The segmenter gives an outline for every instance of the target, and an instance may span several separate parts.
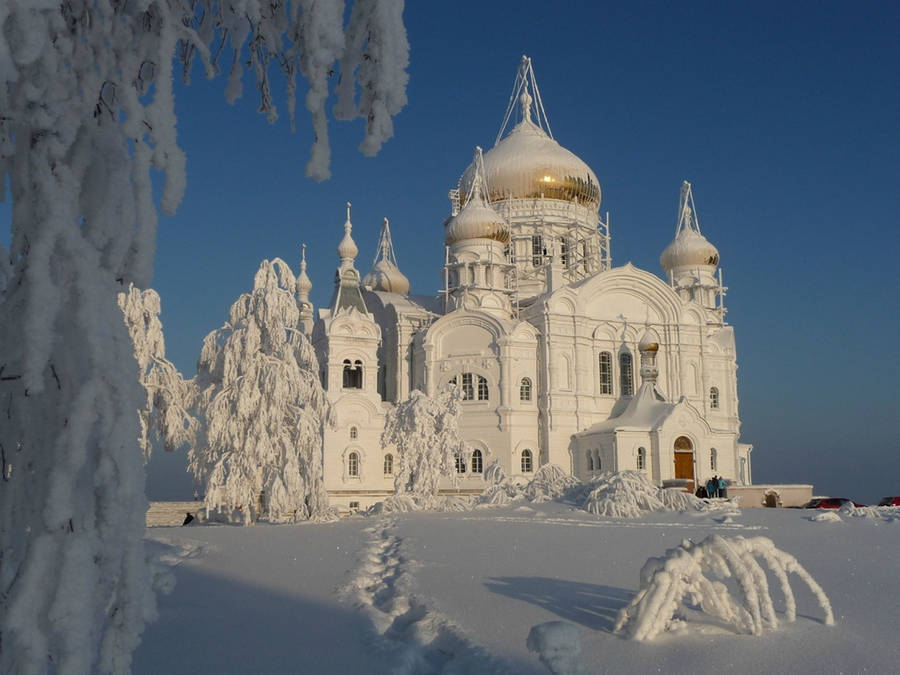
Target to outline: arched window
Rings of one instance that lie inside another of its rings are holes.
[[[359,455],[355,452],[351,452],[347,459],[347,470],[348,476],[355,477],[359,477]]]
[[[342,386],[346,389],[361,389],[363,385],[362,380],[363,367],[361,361],[357,360],[353,363],[348,359],[343,360],[343,367]]]
[[[466,473],[466,463],[464,459],[460,455],[456,455],[456,473],[461,474]]]
[[[644,447],[639,447],[637,453],[637,470],[644,470],[646,467],[646,451]]]
[[[393,473],[393,455],[389,453],[384,456],[384,476],[391,476]]]
[[[477,474],[483,473],[483,456],[481,450],[477,449],[472,452],[471,467],[472,473]]]
[[[610,352],[603,351],[599,355],[600,395],[613,395],[612,356]]]
[[[478,376],[477,397],[479,401],[485,401],[489,400],[489,390],[488,383],[487,379],[480,375]]]
[[[628,352],[622,352],[619,357],[620,363],[620,387],[622,396],[633,396],[634,392],[633,363],[632,355]]]
[[[710,452],[710,470],[717,471],[717,450],[713,447]]]
[[[474,400],[474,392],[473,373],[462,373],[462,401],[469,401]]]
[[[530,379],[526,377],[521,379],[520,386],[520,401],[525,402],[530,402],[532,394],[532,384]]]
[[[711,409],[719,409],[719,391],[717,387],[711,387],[709,391],[709,404]]]
[[[531,473],[533,470],[533,455],[531,449],[524,449],[521,454],[521,471],[524,473]]]
[[[591,450],[586,450],[586,463],[588,472],[594,470],[593,460],[593,456]]]
[[[570,362],[568,356],[564,354],[560,354],[559,365],[558,385],[560,389],[567,390],[570,388],[570,375],[569,371]]]
[[[350,439],[354,440],[358,438],[358,430],[356,426],[351,426],[349,432]]]
[[[599,455],[599,449],[598,452],[598,456],[596,460],[596,470],[601,472],[602,468],[602,463],[601,459]]]

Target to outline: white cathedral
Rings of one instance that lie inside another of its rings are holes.
[[[498,462],[509,477],[526,482],[541,464],[555,463],[583,480],[600,471],[641,470],[657,485],[692,487],[717,473],[737,485],[751,484],[751,445],[740,442],[734,331],[725,321],[724,293],[717,249],[701,234],[690,183],[682,184],[674,239],[659,258],[666,279],[630,265],[611,266],[609,222],[600,216],[601,189],[592,168],[553,139],[529,58],[523,58],[501,131],[493,148],[482,154],[480,147],[450,194],[451,212],[444,224],[443,292],[437,297],[411,295],[409,281],[399,270],[385,219],[374,267],[363,277],[357,269],[349,203],[331,304],[314,315],[304,254],[297,283],[303,328],[317,349],[324,385],[337,413],[337,426],[324,434],[325,483],[333,504],[346,511],[364,508],[392,493],[396,449],[380,445],[386,412],[417,388],[428,394],[448,385],[461,389],[461,431],[472,455],[458,463],[455,491],[481,492],[485,468]]]

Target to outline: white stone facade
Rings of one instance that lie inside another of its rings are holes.
[[[551,461],[583,479],[598,471],[640,469],[658,484],[692,484],[717,474],[737,485],[751,484],[751,446],[740,442],[734,329],[726,324],[718,252],[701,234],[689,183],[683,186],[675,238],[661,257],[667,280],[631,265],[612,268],[608,225],[599,216],[600,188],[591,169],[552,139],[529,92],[536,88],[529,62],[524,62],[517,81],[522,120],[489,152],[477,155],[452,194],[451,217],[445,222],[444,295],[435,299],[413,295],[394,258],[387,221],[382,230],[379,259],[363,284],[356,269],[349,210],[331,307],[320,310],[312,331],[326,389],[337,413],[337,427],[325,433],[325,481],[333,503],[342,508],[364,508],[393,490],[392,462],[394,449],[380,447],[386,409],[418,388],[428,394],[451,383],[463,390],[461,432],[477,455],[457,481],[460,490],[482,490],[482,472],[495,461],[510,475],[526,481],[540,465]],[[304,302],[308,302],[308,280],[304,277]]]

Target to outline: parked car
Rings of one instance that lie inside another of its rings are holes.
[[[900,506],[900,496],[890,496],[882,498],[878,505],[879,506]]]
[[[815,508],[838,509],[846,505],[851,504],[856,507],[866,506],[846,498],[820,497],[818,498],[814,498],[805,504],[804,504],[802,508]]]

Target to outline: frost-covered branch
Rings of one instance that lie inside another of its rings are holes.
[[[620,611],[615,630],[622,631],[634,640],[649,640],[683,622],[682,610],[688,603],[732,628],[738,633],[760,635],[766,629],[775,629],[778,623],[766,573],[767,569],[777,580],[785,605],[785,618],[789,623],[796,619],[796,602],[787,574],[796,574],[809,587],[825,614],[824,623],[833,626],[834,618],[829,600],[819,585],[793,556],[777,548],[769,538],[724,537],[712,535],[699,543],[684,540],[680,546],[668,550],[663,558],[650,558],[641,569],[641,587],[631,603]],[[734,592],[724,581],[731,579]]]
[[[150,170],[163,173],[162,210],[174,213],[184,193],[186,158],[177,143],[173,85],[177,58],[187,74],[198,57],[210,77],[217,72],[217,54],[230,53],[233,60],[226,95],[232,99],[240,93],[241,65],[248,49],[261,95],[261,112],[274,115],[267,69],[273,58],[288,76],[288,110],[293,110],[293,71],[312,78],[309,106],[320,134],[307,173],[320,180],[328,175],[323,108],[332,70],[322,65],[340,59],[378,62],[376,75],[359,68],[365,92],[355,112],[370,121],[366,139],[385,140],[387,126],[378,101],[389,116],[405,95],[406,40],[400,0],[363,0],[352,15],[375,17],[364,40],[352,40],[358,57],[339,47],[337,19],[344,3],[297,0],[20,0],[0,3],[0,187],[9,181],[12,204],[10,248],[0,252],[0,349],[6,374],[0,381],[0,438],[6,479],[0,482],[0,672],[125,672],[145,624],[156,611],[142,543],[146,503],[137,411],[147,398],[137,379],[133,348],[116,297],[130,283],[147,288],[152,273],[157,219]]]
[[[296,282],[287,264],[283,260],[263,261],[255,277],[253,290],[240,296],[231,308],[229,322],[206,337],[198,366],[198,416],[206,421],[201,440],[189,451],[189,466],[197,481],[205,486],[207,509],[240,508],[253,519],[261,515],[273,520],[309,518],[328,518],[332,515],[323,483],[323,434],[325,426],[333,422],[332,410],[318,377],[318,363],[312,346],[298,329],[299,311],[294,292]]]
[[[152,438],[159,440],[166,451],[172,451],[183,446],[193,446],[197,432],[198,421],[189,413],[195,393],[192,380],[185,380],[174,365],[165,358],[165,345],[162,326],[159,316],[161,310],[159,295],[152,289],[141,290],[131,285],[127,293],[120,293],[118,299],[133,342],[138,367],[139,379],[146,392],[146,404],[139,412],[141,428],[139,441],[144,454],[145,461],[149,461],[152,448]]]

